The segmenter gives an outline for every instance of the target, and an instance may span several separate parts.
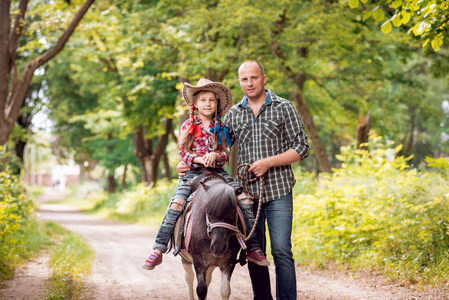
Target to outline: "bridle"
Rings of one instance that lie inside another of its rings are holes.
[[[245,236],[245,235],[241,233],[237,225],[232,225],[228,223],[223,222],[219,222],[211,223],[208,215],[206,212],[206,216],[207,234],[209,238],[211,238],[210,233],[214,228],[219,228],[217,227],[225,228],[231,230],[236,237],[242,249],[246,249],[246,245],[244,240]],[[238,213],[240,214],[241,213],[238,209]],[[238,218],[236,222],[237,224],[238,220]]]

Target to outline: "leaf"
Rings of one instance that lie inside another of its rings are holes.
[[[392,27],[391,23],[392,22],[388,21],[386,22],[381,26],[381,30],[384,34],[388,34],[390,31],[391,33]]]
[[[444,35],[440,34],[438,35],[431,41],[431,45],[434,50],[434,51],[438,51],[440,47],[443,43],[443,36]]]
[[[397,15],[397,14],[393,16],[392,21],[393,25],[396,27],[397,27],[401,26],[402,22],[401,17],[400,19],[400,15]]]
[[[359,5],[359,0],[349,0],[349,7],[353,9],[358,7]]]
[[[410,13],[406,11],[402,11],[401,14],[402,18],[402,22],[404,25],[408,23],[410,21],[411,15]]]
[[[379,5],[374,12],[373,15],[375,20],[378,21],[382,21],[384,18],[384,14],[381,8],[380,7]]]
[[[365,13],[363,17],[363,21],[367,20],[369,18],[373,15],[373,12],[371,11],[366,13]]]
[[[396,9],[402,5],[402,0],[396,0],[392,2],[393,9],[394,8]]]

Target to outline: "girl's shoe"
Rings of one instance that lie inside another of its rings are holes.
[[[162,263],[162,254],[157,253],[159,252],[154,251],[147,259],[143,265],[141,267],[147,270],[152,270],[158,265]]]

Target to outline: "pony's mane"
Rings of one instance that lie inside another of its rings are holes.
[[[216,183],[211,186],[208,191],[208,196],[209,200],[208,201],[206,210],[209,215],[217,217],[223,215],[223,213],[232,211],[236,209],[237,204],[237,200],[234,189],[225,183],[221,181],[220,183]]]

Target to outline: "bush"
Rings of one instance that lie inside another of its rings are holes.
[[[143,184],[137,185],[133,190],[123,194],[120,198],[120,200],[117,204],[117,212],[121,214],[135,214],[139,215],[161,213],[165,212],[166,208],[174,194],[177,185],[177,181],[172,181],[170,182],[160,182],[155,186],[150,186]]]
[[[317,179],[314,193],[296,195],[295,201],[294,226],[293,235],[295,255],[298,261],[323,266],[330,261],[355,267],[367,267],[386,271],[392,279],[406,279],[412,282],[422,281],[427,283],[448,282],[449,266],[448,256],[449,252],[448,218],[449,214],[449,184],[446,174],[426,171],[420,173],[415,169],[410,169],[406,162],[412,158],[394,157],[400,150],[400,146],[394,149],[386,147],[377,140],[371,147],[371,152],[343,147],[341,154],[336,157],[342,162],[342,166],[331,175],[323,175]]]
[[[4,275],[2,277],[10,275],[14,269],[14,265],[18,260],[17,256],[19,251],[22,247],[24,242],[20,237],[24,232],[25,225],[30,221],[29,218],[32,212],[33,206],[33,202],[24,195],[21,191],[22,188],[17,177],[12,174],[12,170],[6,165],[0,164],[0,273]],[[0,149],[0,162],[5,160],[6,156],[2,146]]]

